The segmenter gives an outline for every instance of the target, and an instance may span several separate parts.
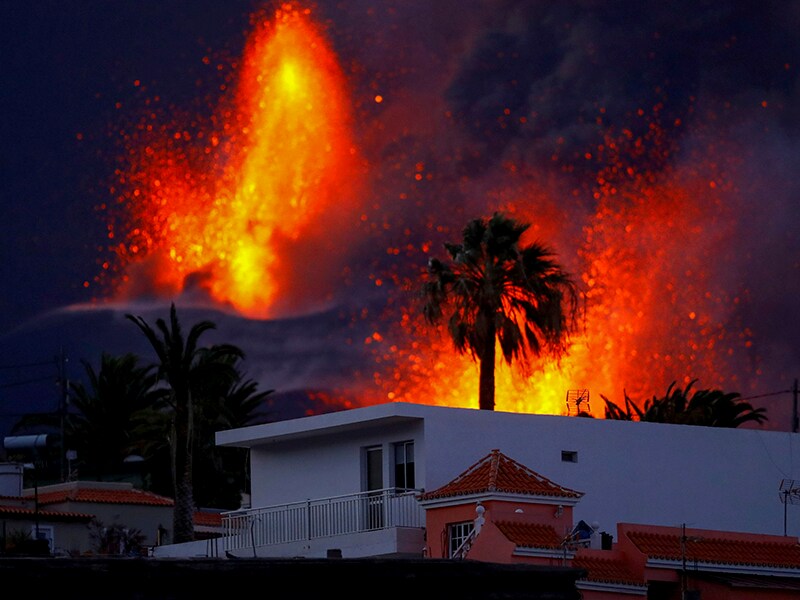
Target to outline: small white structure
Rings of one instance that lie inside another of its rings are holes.
[[[24,464],[17,462],[0,463],[0,496],[13,497],[18,497],[22,496],[23,484]]]

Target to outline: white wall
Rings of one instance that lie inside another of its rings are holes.
[[[456,409],[446,418],[427,418],[425,434],[428,454],[428,488],[441,486],[495,448],[551,480],[586,494],[574,509],[575,520],[598,521],[602,530],[614,534],[617,522],[681,525],[721,530],[783,534],[783,506],[777,496],[781,478],[800,479],[800,434],[744,429],[727,429],[540,415],[530,415]],[[788,506],[788,535],[800,536],[800,506]],[[561,450],[578,451],[578,463],[561,461]]]
[[[261,507],[309,499],[350,494],[362,491],[362,447],[384,444],[384,487],[390,487],[389,477],[392,461],[390,444],[421,436],[421,424],[393,424],[320,437],[274,443],[254,446],[251,451],[251,467],[252,471],[251,500],[252,507]]]
[[[22,495],[23,483],[23,467],[22,463],[7,463],[0,463],[0,496],[18,497]]]
[[[777,492],[782,478],[800,480],[800,434],[748,429],[727,429],[484,411],[398,403],[361,408],[339,413],[218,433],[218,443],[252,446],[253,507],[361,491],[361,448],[366,445],[415,439],[417,486],[429,491],[445,484],[495,448],[556,483],[586,493],[574,510],[575,519],[599,523],[601,530],[614,534],[618,522],[655,524],[783,535],[784,511]],[[788,535],[800,536],[800,505],[788,506]],[[578,463],[562,462],[561,450],[577,451]],[[376,427],[395,414],[406,421]],[[299,432],[313,437],[297,440]]]

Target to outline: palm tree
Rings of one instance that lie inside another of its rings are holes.
[[[82,382],[69,382],[69,411],[64,418],[64,447],[77,451],[79,468],[101,481],[109,475],[121,473],[124,458],[130,454],[135,441],[134,424],[141,415],[155,405],[161,392],[153,387],[156,381],[154,367],[140,365],[138,357],[129,353],[118,357],[102,352],[98,371],[86,360],[82,361],[87,378],[86,385]],[[37,414],[24,417],[14,427],[15,431],[41,426],[54,429],[59,426],[60,415]]]
[[[269,414],[264,410],[266,398],[275,390],[259,391],[259,384],[239,373],[235,381],[222,380],[210,382],[193,392],[193,497],[197,506],[213,506],[219,508],[238,508],[241,504],[241,495],[247,488],[247,450],[242,448],[216,447],[213,437],[217,431],[265,422]],[[170,495],[172,491],[170,468],[171,409],[167,404],[166,411],[162,405],[159,410],[140,413],[134,425],[137,453],[145,458],[149,489],[163,495]],[[238,358],[227,358],[238,371]]]
[[[80,382],[71,383],[70,405],[78,410],[78,414],[68,417],[67,439],[71,441],[70,447],[75,448],[79,458],[99,480],[109,473],[118,472],[124,458],[131,454],[135,439],[132,425],[139,415],[156,405],[163,392],[154,387],[157,380],[153,366],[140,366],[138,357],[129,353],[119,357],[114,357],[104,352],[101,356],[100,370],[97,374],[88,362],[82,360],[88,379],[88,389]]]
[[[565,353],[577,302],[576,288],[570,277],[556,262],[552,250],[539,242],[520,247],[520,239],[530,226],[496,213],[490,219],[480,218],[470,221],[463,230],[462,244],[444,243],[452,261],[447,265],[435,258],[430,259],[428,265],[428,279],[422,284],[421,293],[424,300],[423,313],[428,323],[438,324],[448,312],[447,326],[456,349],[461,353],[469,353],[479,364],[479,408],[493,411],[495,404],[495,367],[496,345],[498,341],[504,359],[510,365],[515,359],[525,365],[530,355],[537,357],[546,353],[558,358]]]
[[[169,391],[168,402],[171,413],[171,450],[173,487],[175,504],[173,514],[173,542],[178,543],[194,540],[193,514],[195,505],[193,496],[194,398],[195,392],[212,381],[234,380],[239,376],[229,357],[243,357],[243,352],[238,347],[228,344],[217,344],[207,347],[199,347],[199,339],[206,331],[217,328],[214,323],[205,319],[192,326],[185,338],[177,314],[175,304],[171,303],[169,324],[161,318],[156,321],[156,332],[142,317],[126,314],[127,318],[137,325],[150,343],[158,358],[157,368],[159,378],[167,384]]]
[[[605,417],[609,419],[622,420],[634,420],[652,422],[735,428],[749,422],[762,423],[767,420],[766,409],[753,407],[750,403],[740,400],[740,393],[728,393],[715,389],[698,390],[690,394],[691,389],[697,381],[696,379],[689,382],[683,389],[675,387],[677,382],[672,382],[663,397],[652,396],[640,409],[624,392],[625,406],[624,410],[606,397],[602,396],[606,404]]]
[[[264,408],[266,399],[274,390],[259,390],[257,382],[241,375],[235,380],[219,380],[202,390],[195,405],[196,428],[195,443],[195,454],[200,459],[195,461],[195,473],[203,473],[202,481],[195,484],[195,499],[203,505],[224,508],[238,508],[241,504],[241,494],[247,487],[247,450],[242,448],[216,447],[213,434],[217,431],[250,425],[267,416],[260,411]],[[235,363],[239,360],[232,357],[231,362]]]

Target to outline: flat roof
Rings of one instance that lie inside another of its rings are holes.
[[[584,430],[598,428],[614,431],[628,430],[633,427],[641,435],[648,435],[690,438],[700,435],[704,438],[729,439],[746,439],[751,436],[799,436],[793,433],[745,427],[735,428],[712,427],[677,424],[574,417],[560,415],[480,410],[476,408],[467,408],[404,402],[388,402],[378,404],[227,430],[216,432],[215,439],[216,446],[244,447],[249,448],[259,445],[367,429],[400,423],[423,420],[427,418],[458,420],[462,417],[490,422],[495,419],[503,420],[512,419],[517,423],[524,420],[539,421],[551,420],[555,422],[568,421],[570,428]],[[453,413],[462,413],[458,417]]]
[[[433,410],[445,409],[452,410],[446,407],[400,402],[385,403],[343,410],[322,414],[227,430],[217,432],[215,438],[216,446],[249,447],[260,444],[306,438],[324,434],[338,433],[424,419],[425,415]]]

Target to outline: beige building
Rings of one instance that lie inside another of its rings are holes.
[[[22,468],[15,468],[15,463],[0,464],[0,552],[11,553],[29,548],[30,540],[41,539],[47,541],[46,554],[61,556],[79,556],[97,554],[125,554],[124,539],[135,539],[141,548],[149,549],[169,542],[174,503],[172,499],[134,488],[130,482],[99,482],[77,481],[22,489]],[[197,538],[211,541],[218,536],[221,529],[221,514],[214,511],[198,511],[195,518]],[[102,547],[97,535],[112,527],[124,538],[116,547]],[[207,554],[214,554],[217,548],[209,546]]]

